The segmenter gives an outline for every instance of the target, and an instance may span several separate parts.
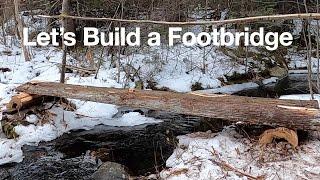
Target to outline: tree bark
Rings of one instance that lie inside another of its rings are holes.
[[[280,126],[293,129],[312,130],[320,131],[320,113],[317,101],[278,100],[278,99],[243,97],[239,96],[223,95],[196,94],[192,93],[180,93],[170,92],[141,90],[131,91],[125,89],[105,88],[62,84],[58,83],[37,82],[25,84],[17,88],[18,91],[37,95],[52,96],[98,102],[102,103],[106,103],[135,108],[143,108],[166,111],[174,113],[213,118],[221,119],[233,122],[238,122],[262,125]]]
[[[18,33],[20,37],[21,41],[21,45],[25,60],[26,61],[30,61],[31,59],[30,55],[27,48],[23,43],[23,23],[21,18],[19,14],[19,8],[20,0],[14,0],[15,17],[16,19],[18,29]]]
[[[67,32],[74,32],[75,29],[74,20],[67,18],[63,18],[62,21],[63,27],[66,33]],[[62,10],[61,12],[62,16],[69,16],[71,11],[71,4],[70,0],[63,0],[62,5]]]
[[[62,63],[60,79],[60,83],[64,83],[65,81],[66,64],[67,52],[67,48],[64,43],[64,39],[62,35],[62,46],[63,52]],[[62,14],[65,15],[69,15],[70,9],[70,1],[68,0],[63,0],[62,5]],[[71,30],[72,28],[72,24],[70,22],[71,19],[62,18],[62,27],[64,28],[64,32],[67,32]]]

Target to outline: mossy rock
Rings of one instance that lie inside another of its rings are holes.
[[[203,86],[202,88],[202,83],[198,82],[195,83],[191,85],[191,90],[194,91],[200,90],[204,90]]]
[[[237,72],[234,72],[232,75],[228,76],[226,76],[226,77],[228,81],[228,82],[235,83],[240,83],[247,82],[253,78],[253,75],[249,74],[250,73],[241,74]]]
[[[143,81],[139,80],[140,81],[136,81],[135,84],[135,89],[142,90],[144,89],[144,85]]]
[[[288,71],[284,68],[278,67],[280,66],[276,66],[274,67],[269,69],[270,75],[276,77],[286,77],[288,75]]]
[[[15,131],[15,127],[19,125],[19,123],[17,122],[2,121],[1,123],[2,129],[3,132],[8,139],[14,139],[18,137],[18,135]]]

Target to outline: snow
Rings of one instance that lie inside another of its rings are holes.
[[[130,112],[126,114],[125,114],[111,125],[115,126],[113,125],[122,126],[133,126],[142,124],[151,123],[158,123],[163,121],[152,119],[154,118],[148,118],[140,115],[140,113],[136,112]],[[106,124],[105,122],[104,124]]]
[[[90,117],[98,118],[101,117],[108,118],[112,118],[112,116],[118,112],[117,107],[118,106],[113,105],[100,103],[90,102],[85,102],[77,100],[72,100],[71,102],[75,103],[77,107],[80,107],[76,110],[76,114],[89,116]]]
[[[298,53],[290,53],[287,55],[286,56],[290,61],[288,65],[291,70],[290,69],[290,73],[299,73],[306,72],[307,70],[308,61],[307,60],[306,51],[302,51]],[[317,68],[318,60],[316,57],[311,57],[311,64],[312,72],[315,73],[317,72]],[[294,49],[293,51],[295,51]],[[304,70],[301,70],[302,69]]]
[[[264,177],[267,179],[316,179],[320,178],[320,166],[318,162],[320,155],[317,150],[320,146],[320,142],[315,138],[301,144],[296,152],[292,150],[288,143],[284,142],[270,144],[264,151],[265,155],[259,154],[263,151],[258,147],[257,143],[236,132],[234,127],[228,127],[219,133],[214,133],[210,132],[189,134],[178,137],[179,141],[177,147],[166,163],[167,168],[160,173],[161,178],[170,180],[181,179],[189,180],[196,179],[202,180],[209,179],[251,179],[243,174],[245,174],[255,177]],[[286,155],[280,156],[282,149],[285,149]],[[231,165],[232,169],[226,167],[224,164]],[[265,158],[263,162],[260,157]]]
[[[26,121],[30,123],[35,124],[37,123],[39,119],[36,115],[32,114],[27,116],[26,117]]]
[[[200,90],[197,92],[206,93],[211,93],[218,94],[216,93],[228,94],[232,94],[236,92],[242,91],[242,90],[255,88],[259,87],[259,85],[255,83],[251,82],[247,82],[249,83],[245,83],[230,85],[224,86],[220,88],[204,90]]]
[[[280,99],[289,100],[316,100],[318,103],[319,108],[320,106],[320,94],[314,94],[312,99],[312,96],[310,94],[295,94],[291,95],[284,95],[280,96],[279,100]]]
[[[292,95],[286,95],[280,96],[279,100],[280,99],[289,100],[312,100],[312,96],[309,94],[294,94]],[[320,98],[320,95],[318,94],[314,94],[314,100],[318,100],[319,102]]]
[[[204,85],[210,86],[213,87],[217,87],[221,86],[221,82],[220,81],[216,79],[205,78],[198,77],[198,78],[191,75],[180,75],[182,76],[178,76],[160,80],[159,83],[158,88],[165,87],[170,88],[168,89],[174,90],[178,92],[189,92],[191,91],[191,87],[194,83],[199,82]]]
[[[248,82],[246,83],[236,84],[223,86],[223,87],[212,89],[200,90],[196,92],[205,93],[209,93],[216,94],[220,93],[225,94],[232,94],[243,90],[252,89],[259,87],[260,86],[256,83],[252,82]],[[265,79],[261,82],[265,85],[276,82],[278,78],[274,77],[270,77],[272,78]]]
[[[22,146],[23,145],[39,145],[37,144],[41,141],[50,141],[58,137],[58,133],[57,132],[52,124],[44,124],[43,126],[29,125],[27,126],[19,125],[15,127],[15,131],[19,136],[20,137],[15,140],[17,140],[17,144]]]
[[[295,36],[300,35],[300,34],[303,30],[304,29],[303,24],[304,22],[300,19],[294,19],[293,22],[294,26],[292,34]],[[318,30],[318,24],[320,24],[320,21],[315,20],[311,20],[310,23],[311,27],[310,25],[310,31],[312,35],[316,35]]]
[[[278,79],[277,77],[270,77],[272,78],[265,79],[261,82],[265,85],[273,83],[276,83]]]
[[[217,78],[222,78],[226,75],[230,75],[236,72],[241,73],[245,72],[245,66],[232,62],[231,58],[219,51],[213,46],[209,46],[204,48],[196,47],[187,47],[181,44],[178,44],[172,47],[163,46],[159,47],[152,47],[139,53],[132,54],[127,57],[122,59],[122,63],[131,65],[136,70],[140,69],[138,72],[141,79],[147,81],[147,80],[155,82],[157,88],[167,88],[179,92],[187,92],[191,91],[191,86],[197,82],[201,83],[203,88],[216,88],[221,86],[221,82]],[[205,72],[203,72],[203,66],[205,66]],[[203,55],[204,51],[206,54],[205,58]]]
[[[1,132],[0,145],[0,165],[12,162],[21,162],[23,159],[22,145],[37,145],[42,141],[50,141],[55,139],[63,134],[72,130],[81,129],[88,130],[93,128],[97,125],[101,124],[113,126],[133,126],[148,123],[159,123],[161,121],[146,117],[142,115],[134,113],[126,114],[119,118],[111,118],[118,112],[117,107],[113,105],[90,102],[86,102],[75,100],[70,100],[78,106],[76,112],[66,112],[61,109],[53,108],[52,113],[56,115],[52,122],[44,124],[34,115],[28,115],[25,120],[32,125],[24,126],[20,125],[15,127],[15,132],[20,136],[13,140],[4,138]],[[12,51],[12,56],[0,54],[0,67],[8,68],[12,71],[0,73],[0,107],[4,110],[4,106],[11,98],[15,93],[14,89],[21,84],[34,80],[41,81],[55,82],[59,81],[59,69],[57,63],[61,62],[62,52],[51,47],[47,48],[36,49],[36,54],[31,62],[25,62],[20,49],[14,46],[9,48],[0,45],[0,51],[4,49]],[[66,74],[67,83],[96,86],[122,88],[123,84],[115,82],[115,69],[103,69],[99,72],[97,80],[93,76],[87,77],[80,77],[79,75],[71,74]],[[72,61],[72,57],[68,56],[69,60]]]
[[[12,162],[22,162],[23,158],[23,153],[21,149],[20,145],[17,144],[15,140],[1,139],[0,140],[0,160],[1,164],[4,164]]]

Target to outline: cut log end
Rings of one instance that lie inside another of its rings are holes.
[[[38,100],[43,96],[37,95],[33,95],[26,93],[22,92],[17,95],[12,97],[11,101],[6,105],[6,106],[8,112],[12,112],[18,110],[20,110],[28,106],[29,105],[33,104],[33,103]]]

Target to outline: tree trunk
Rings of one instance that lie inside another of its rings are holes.
[[[65,31],[66,32],[74,32],[75,30],[74,20],[67,18],[63,18],[62,21],[63,27]],[[72,15],[70,14],[71,10],[71,4],[70,0],[63,0],[62,5],[62,15]]]
[[[21,45],[25,60],[26,61],[30,61],[31,58],[27,48],[23,43],[23,23],[21,18],[19,14],[19,8],[20,0],[14,0],[15,17],[16,19],[18,29],[18,33],[20,37],[21,41]]]
[[[66,62],[67,54],[67,48],[64,43],[64,39],[62,35],[62,47],[63,51],[62,64],[61,70],[60,83],[64,83],[65,81]],[[71,30],[72,28],[72,23],[70,23],[71,19],[62,18],[62,27],[64,28],[64,32],[67,32]],[[62,14],[65,15],[69,15],[70,9],[70,1],[68,0],[63,0],[62,5]]]
[[[310,94],[313,100],[314,98],[313,88],[312,79],[312,59],[311,61],[312,55],[312,48],[311,35],[310,28],[311,30],[311,25],[310,20],[307,20],[307,25],[305,26],[308,33],[308,42],[305,36],[305,39],[307,48],[307,62],[308,74],[308,78]],[[306,13],[308,13],[307,1],[305,0],[304,0],[304,4]]]
[[[166,111],[174,113],[198,116],[227,120],[233,122],[239,122],[251,124],[281,126],[294,129],[313,130],[320,131],[320,121],[319,117],[320,113],[317,101],[306,101],[284,100],[261,98],[256,98],[225,95],[221,95],[186,93],[180,93],[157,91],[145,91],[141,90],[131,91],[124,89],[107,88],[60,84],[61,83],[51,83],[39,82],[37,83],[28,83],[17,88],[18,91],[33,94],[48,96],[52,96],[98,102],[102,103],[106,103],[135,108],[143,108]]]

